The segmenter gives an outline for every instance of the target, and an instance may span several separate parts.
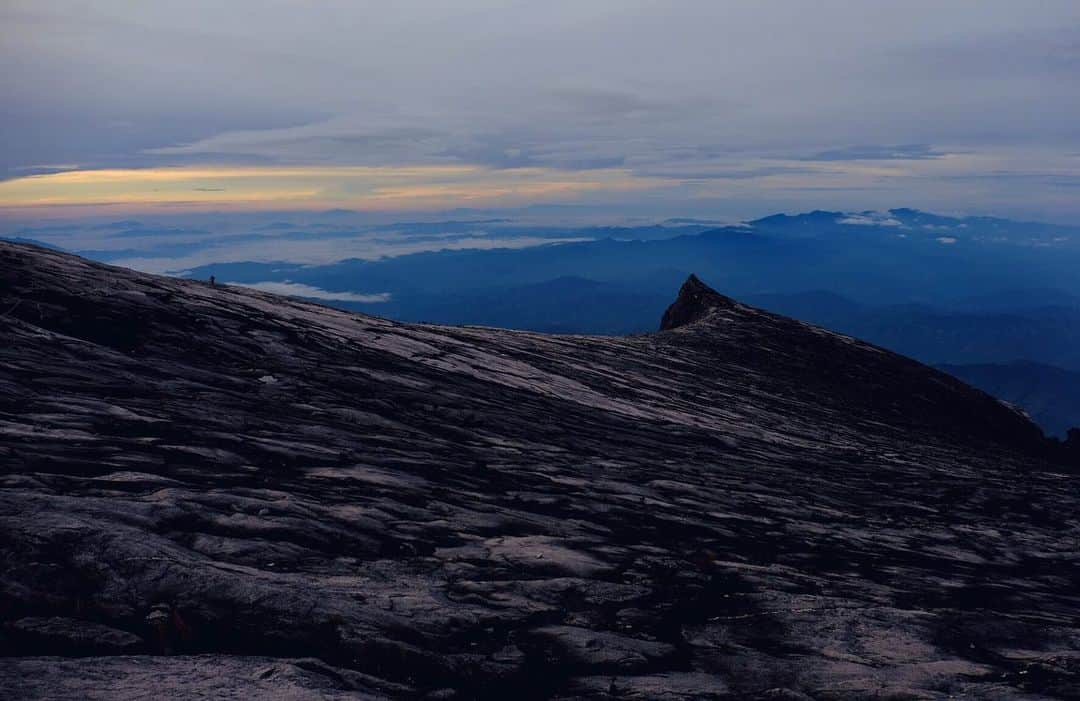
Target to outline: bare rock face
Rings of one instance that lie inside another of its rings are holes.
[[[25,655],[35,651],[41,654],[80,656],[120,654],[143,651],[143,641],[136,635],[94,622],[56,616],[48,618],[28,617],[9,622],[5,627],[5,633],[13,648]]]
[[[1019,699],[1076,698],[1080,691],[1079,500],[1075,481],[1031,423],[1001,403],[939,372],[872,346],[733,302],[691,278],[657,334],[620,339],[401,324],[248,290],[144,275],[37,248],[0,242],[0,688],[15,698],[271,697],[276,698]]]
[[[660,326],[661,331],[669,330],[694,323],[708,316],[711,311],[720,308],[733,308],[736,304],[733,300],[718,293],[700,281],[695,275],[691,274],[680,289],[677,298],[668,308],[663,315]]]

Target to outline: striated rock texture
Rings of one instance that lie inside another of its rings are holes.
[[[1080,511],[1075,477],[1053,462],[1040,433],[1022,415],[949,376],[858,341],[737,304],[690,278],[657,334],[623,338],[577,337],[395,323],[248,290],[143,275],[28,246],[0,243],[0,653],[0,688],[16,698],[239,697],[243,698],[1042,699],[1080,696]]]

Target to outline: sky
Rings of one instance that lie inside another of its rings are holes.
[[[1080,221],[1080,3],[1075,0],[816,0],[574,0],[519,1],[193,0],[181,3],[152,0],[3,0],[0,17],[0,217],[21,219],[163,213],[346,209],[396,214],[463,209],[512,210],[547,205],[567,206],[607,218],[697,216],[736,219],[817,208],[857,211],[904,206],[961,214],[990,214],[1069,223]]]

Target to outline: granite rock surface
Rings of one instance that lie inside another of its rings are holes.
[[[0,244],[0,687],[18,698],[156,698],[175,697],[531,699],[1035,699],[1080,697],[1080,501],[1076,478],[1024,415],[942,373],[862,342],[744,306],[690,279],[656,334],[628,337],[553,336],[485,328],[408,325],[239,288],[139,274],[24,245]]]

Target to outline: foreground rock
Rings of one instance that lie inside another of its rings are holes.
[[[658,335],[624,338],[560,337],[486,329],[404,325],[250,291],[147,276],[25,246],[0,244],[0,652],[0,686],[21,698],[225,696],[292,698],[750,698],[773,699],[950,698],[1069,698],[1080,694],[1080,559],[1077,485],[1024,416],[945,375],[857,341],[745,307],[691,280]]]
[[[70,659],[52,657],[0,659],[0,678],[5,681],[4,690],[7,698],[26,699],[47,697],[61,699],[142,699],[235,698],[289,701],[314,701],[319,699],[382,700],[407,693],[407,689],[344,670],[336,670],[316,659],[282,659],[261,657],[202,655],[177,657],[123,656]]]

